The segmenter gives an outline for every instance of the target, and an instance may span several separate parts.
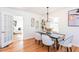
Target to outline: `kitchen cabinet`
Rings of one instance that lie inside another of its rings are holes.
[[[11,43],[12,43],[13,33],[13,17],[9,15],[5,14],[1,14],[0,12],[0,48],[4,48],[5,47]]]

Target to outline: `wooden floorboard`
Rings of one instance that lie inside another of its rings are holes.
[[[18,40],[15,38],[15,40],[8,46],[4,48],[0,48],[0,52],[48,52],[48,48],[46,46],[42,47],[41,43],[40,45],[37,43],[35,43],[35,39],[34,38],[32,39],[22,40],[24,41]],[[66,52],[65,48],[64,48],[57,50],[53,49],[55,48],[51,48],[50,51],[53,52]],[[72,50],[73,48],[73,52],[79,52],[79,47],[74,47],[73,45]]]

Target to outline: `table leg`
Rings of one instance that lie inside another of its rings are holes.
[[[56,48],[58,51],[59,48],[58,39],[56,39]]]

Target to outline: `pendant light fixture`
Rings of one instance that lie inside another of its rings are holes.
[[[47,17],[47,21],[48,23],[49,15],[49,9],[48,11],[49,7],[45,7],[47,8],[47,14],[46,12]]]
[[[47,8],[46,18],[47,16],[46,25],[46,29],[49,33],[49,30],[51,30],[50,26],[49,15],[49,7],[45,7]]]

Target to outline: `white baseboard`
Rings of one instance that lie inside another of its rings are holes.
[[[27,37],[22,40],[25,40],[30,39],[35,37]]]

